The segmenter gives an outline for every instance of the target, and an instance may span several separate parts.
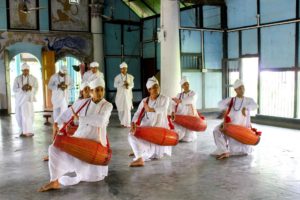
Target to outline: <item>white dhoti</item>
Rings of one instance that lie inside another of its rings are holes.
[[[50,144],[48,152],[49,154],[49,165],[50,177],[50,181],[54,181],[58,179],[59,183],[65,186],[70,185],[75,185],[81,181],[92,182],[103,180],[107,176],[108,172],[108,166],[101,166],[89,164],[78,159],[64,152]],[[71,172],[75,172],[76,176],[74,177],[67,176],[66,174]]]
[[[118,109],[118,115],[121,125],[123,125],[127,127],[130,127],[131,121],[131,113],[130,109],[125,109],[127,110],[119,111]]]
[[[220,155],[224,153],[228,153],[231,155],[245,155],[250,154],[253,150],[252,146],[243,144],[232,138],[227,136],[219,130],[221,125],[220,125],[216,127],[215,128],[213,132],[215,143],[217,147],[217,149],[211,154],[214,155]]]
[[[196,140],[197,138],[197,136],[195,132],[181,126],[176,124],[174,124],[174,127],[177,134],[178,132],[179,139],[180,141],[187,142],[192,142]]]
[[[22,133],[33,133],[33,129],[34,115],[33,103],[28,101],[26,102],[25,102],[20,105],[16,106],[16,119],[19,127]]]
[[[65,100],[62,100],[62,101],[58,107],[57,106],[53,107],[53,120],[56,121],[56,120],[61,114],[67,110],[68,106]]]
[[[170,146],[162,146],[154,144],[138,138],[129,133],[128,138],[129,143],[133,151],[135,156],[134,160],[141,158],[145,161],[148,161],[152,159],[159,159],[163,157],[165,155],[171,156],[172,152],[172,147]]]

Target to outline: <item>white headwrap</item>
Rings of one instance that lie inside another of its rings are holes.
[[[99,63],[95,61],[91,63],[90,62],[90,67],[99,67]]]
[[[62,65],[60,69],[60,72],[64,74],[68,73],[67,72],[67,66],[66,65]]]
[[[185,76],[183,76],[180,82],[181,87],[185,82],[189,82],[188,78]]]
[[[87,82],[82,82],[80,86],[80,91],[81,91],[86,87],[88,86],[89,88],[89,83]]]
[[[29,71],[30,67],[26,62],[22,64],[21,68],[22,70],[27,69],[28,69]]]
[[[105,88],[105,82],[103,78],[99,77],[95,79],[89,83],[90,89],[95,89],[95,88],[100,86],[104,88]]]
[[[235,89],[236,89],[243,85],[244,85],[242,81],[238,79],[234,82],[233,87]]]
[[[128,66],[126,62],[123,62],[120,64],[120,68],[128,68]]]
[[[153,76],[154,77],[148,78],[146,85],[147,89],[150,89],[153,85],[158,84],[159,86],[159,83],[157,79]]]

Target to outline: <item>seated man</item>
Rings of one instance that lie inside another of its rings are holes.
[[[132,120],[131,129],[128,138],[129,143],[133,151],[135,156],[134,160],[130,165],[130,167],[139,167],[144,166],[144,161],[148,161],[151,159],[157,159],[162,158],[166,154],[171,156],[172,146],[160,146],[146,141],[138,138],[134,136],[135,131],[138,124],[141,126],[147,126],[158,127],[169,128],[168,124],[167,113],[169,102],[169,98],[165,96],[160,94],[160,89],[159,84],[156,78],[153,77],[148,79],[146,86],[150,95],[149,97],[143,99],[139,105],[138,109],[134,115]]]
[[[236,80],[233,86],[236,93],[236,97],[233,97],[233,104],[231,109],[229,110],[230,104],[232,97],[228,98],[219,102],[219,107],[222,109],[227,109],[228,115],[231,119],[231,123],[251,128],[250,115],[250,111],[257,109],[257,105],[253,99],[248,97],[244,97],[245,89],[242,80]],[[223,132],[223,123],[214,129],[213,133],[215,141],[217,148],[213,155],[216,155],[218,160],[222,159],[227,158],[231,155],[246,155],[252,152],[252,147],[248,145],[243,144],[230,137],[226,136]]]
[[[173,104],[173,111],[172,113],[173,119],[175,114],[184,115],[198,116],[198,114],[196,108],[196,104],[197,96],[194,91],[190,90],[189,87],[189,82],[187,78],[186,77],[182,77],[180,84],[183,90],[183,92],[178,94],[173,100],[176,104]],[[181,126],[175,123],[174,125],[175,127],[175,132],[177,132],[179,136],[179,140],[185,142],[191,142],[197,139],[197,136],[195,132]]]
[[[77,130],[72,137],[84,138],[94,140],[101,143],[103,146],[107,146],[106,130],[109,122],[109,118],[113,107],[111,103],[107,102],[104,98],[105,84],[103,78],[98,78],[93,81],[90,84],[92,98],[79,100],[72,106],[75,111],[82,108],[78,114],[74,114],[74,118],[80,122]],[[67,186],[76,184],[82,181],[94,182],[102,180],[107,176],[108,170],[108,166],[101,166],[89,164],[78,159],[64,152],[57,148],[52,144],[49,148],[49,160],[50,182],[39,189],[40,193],[46,191],[53,189],[60,189],[61,185]],[[69,112],[72,112],[70,108],[62,114],[57,120],[54,126],[54,131],[58,133],[58,124],[66,123],[69,119]],[[76,176],[72,177],[66,176],[66,173],[75,172]]]

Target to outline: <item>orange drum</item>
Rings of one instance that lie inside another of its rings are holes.
[[[224,134],[244,144],[251,145],[256,145],[258,144],[260,140],[260,136],[255,133],[257,132],[255,132],[249,128],[237,125],[231,124],[226,124],[224,127]]]
[[[205,117],[201,115],[198,112],[199,116],[200,117],[196,116],[180,115],[175,115],[175,119],[174,122],[179,125],[184,127],[193,131],[202,132],[200,131],[205,131],[207,127],[207,123]]]
[[[178,135],[175,131],[160,127],[137,127],[136,129],[135,136],[138,138],[148,141],[148,142],[163,146],[173,146],[177,145],[179,140]]]
[[[104,165],[102,166],[108,165],[109,162],[111,158],[112,152],[110,148],[108,147],[104,147],[99,143],[95,141],[87,139],[81,138],[71,137],[63,135],[56,135],[56,137],[54,141],[54,146],[67,153],[81,160],[90,164],[97,165]]]

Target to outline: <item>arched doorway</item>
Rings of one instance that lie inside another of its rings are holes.
[[[42,85],[42,80],[41,64],[37,58],[33,55],[29,53],[19,53],[11,59],[9,63],[9,67],[10,85],[10,91],[12,95],[9,97],[10,99],[11,104],[10,113],[15,113],[15,94],[13,91],[13,87],[14,81],[16,77],[22,74],[21,67],[21,66],[25,61],[30,67],[30,74],[37,78],[39,87],[38,90],[36,97],[37,102],[34,102],[34,111],[36,112],[45,110],[44,109],[44,99]]]
[[[67,56],[58,60],[55,64],[55,72],[58,72],[61,66],[63,65],[67,66],[68,71],[68,75],[69,75],[72,81],[72,86],[69,90],[69,104],[72,104],[79,96],[81,79],[81,75],[79,71],[77,71],[77,66],[78,66],[82,63],[76,58],[71,56]]]

